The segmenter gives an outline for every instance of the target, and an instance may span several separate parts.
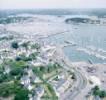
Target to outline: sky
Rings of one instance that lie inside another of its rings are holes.
[[[42,8],[40,9],[47,8],[58,8],[56,9],[60,8],[64,8],[62,9],[67,8],[106,8],[106,0],[0,0],[0,9],[35,9],[39,8],[37,9]]]

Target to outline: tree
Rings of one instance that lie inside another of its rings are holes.
[[[14,59],[17,61],[21,61],[23,59],[19,56],[18,56]]]
[[[72,79],[76,79],[76,77],[74,73],[72,75]]]
[[[99,90],[99,86],[96,86],[92,89],[96,90]]]
[[[100,97],[101,98],[102,98],[106,97],[106,91],[101,91],[99,95]]]
[[[44,66],[40,66],[39,68],[42,73],[42,74],[47,73],[47,68]]]
[[[30,92],[26,89],[24,89],[20,88],[16,93],[14,100],[29,100],[28,93]]]
[[[20,81],[16,80],[14,80],[10,82],[5,83],[7,82],[0,84],[0,97],[6,97],[6,98],[10,96],[14,96],[13,95],[15,96],[14,99],[15,100],[29,100],[28,96],[29,92],[29,91],[20,84]]]
[[[97,86],[96,85],[93,89],[93,95],[96,96],[100,96],[98,97],[102,98],[106,97],[106,91],[102,90],[99,90],[101,89]]]
[[[39,50],[40,49],[40,45],[37,43],[33,44],[31,47],[32,49],[36,49]]]
[[[99,95],[100,91],[99,87],[97,86],[96,85],[93,89],[93,95],[95,96]]]
[[[12,42],[11,47],[15,49],[18,49],[19,47],[18,43],[16,42]]]
[[[21,68],[13,68],[10,72],[11,75],[13,76],[22,75],[23,73],[23,69]]]
[[[18,56],[14,59],[17,61],[25,61],[25,62],[33,60],[29,57],[24,56],[26,55],[21,55],[19,56]]]
[[[0,83],[1,83],[9,79],[10,77],[9,78],[8,74],[0,74]]]
[[[3,83],[5,84],[0,84],[0,96],[3,97],[7,97],[13,94],[14,94],[14,84],[10,83],[12,84],[8,83]]]
[[[37,58],[38,54],[38,52],[34,52],[30,54],[29,56],[30,60],[31,58],[32,60]]]
[[[26,50],[27,51],[28,50],[29,42],[24,42],[22,45]]]

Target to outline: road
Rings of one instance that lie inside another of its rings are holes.
[[[61,48],[59,50],[59,46],[58,49],[56,56],[58,55],[58,56],[58,57],[55,58],[59,58],[58,61],[63,64],[64,68],[64,69],[68,70],[73,69],[76,76],[76,80],[72,87],[70,88],[63,94],[61,96],[59,99],[60,100],[75,100],[75,98],[79,93],[80,95],[81,90],[85,88],[87,84],[87,80],[86,80],[85,76],[81,75],[83,74],[81,73],[76,69],[75,69],[74,65],[73,67],[70,61],[64,54]],[[59,54],[61,55],[59,55],[57,54]]]
[[[64,93],[65,94],[61,96],[60,100],[75,100],[75,97],[80,93],[82,89],[84,89],[87,83],[85,78],[83,77],[81,73],[76,70],[74,70],[75,72],[76,77],[76,81],[74,85],[73,83],[73,85],[68,91]]]

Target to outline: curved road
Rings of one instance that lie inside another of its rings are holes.
[[[73,86],[59,99],[62,100],[74,100],[76,96],[80,93],[82,89],[84,89],[87,83],[86,79],[83,77],[81,73],[76,70],[75,69],[76,81],[74,85],[73,83]]]
[[[59,61],[59,62],[63,64],[65,69],[68,70],[73,69],[76,76],[76,81],[71,88],[67,89],[69,90],[67,91],[63,94],[61,96],[59,99],[60,100],[75,100],[75,98],[79,93],[80,95],[81,90],[85,88],[87,84],[87,80],[85,76],[81,75],[83,74],[81,73],[73,67],[71,63],[70,62],[70,61],[64,54],[61,48],[59,50],[59,46],[58,49],[57,53],[61,55],[58,55],[62,57],[57,57],[55,57],[60,59],[58,59]],[[55,55],[57,56],[57,54]]]
[[[60,100],[75,100],[75,98],[77,95],[80,94],[81,90],[84,89],[86,86],[87,85],[87,81],[86,78],[82,75],[82,73],[80,73],[80,72],[73,68],[74,72],[76,76],[76,81],[71,88],[68,89],[68,91],[65,92],[62,96],[59,98]],[[67,67],[71,68],[68,65]],[[71,67],[72,68],[72,67]]]

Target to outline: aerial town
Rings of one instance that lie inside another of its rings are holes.
[[[12,16],[11,14],[4,17],[0,17],[0,100],[106,100],[106,49],[105,51],[106,45],[106,39],[104,35],[106,31],[106,20],[105,16],[100,18],[96,15],[91,16],[75,17],[77,16],[72,17],[72,15],[41,15],[33,14],[17,13],[13,11]],[[101,29],[103,31],[102,34]],[[100,35],[96,35],[101,33]]]
[[[29,97],[29,100],[40,100],[41,98],[45,100],[51,100],[58,100],[58,98],[74,84],[76,78],[75,77],[73,70],[68,68],[67,70],[63,70],[65,69],[63,64],[59,63],[57,55],[56,46],[52,45],[48,45],[41,42],[40,42],[34,38],[26,38],[28,37],[24,35],[24,37],[16,34],[12,35],[12,34],[8,32],[8,35],[3,34],[0,39],[0,85],[0,93],[1,99],[8,97],[11,98],[10,100],[15,97],[15,100],[28,100]]]

